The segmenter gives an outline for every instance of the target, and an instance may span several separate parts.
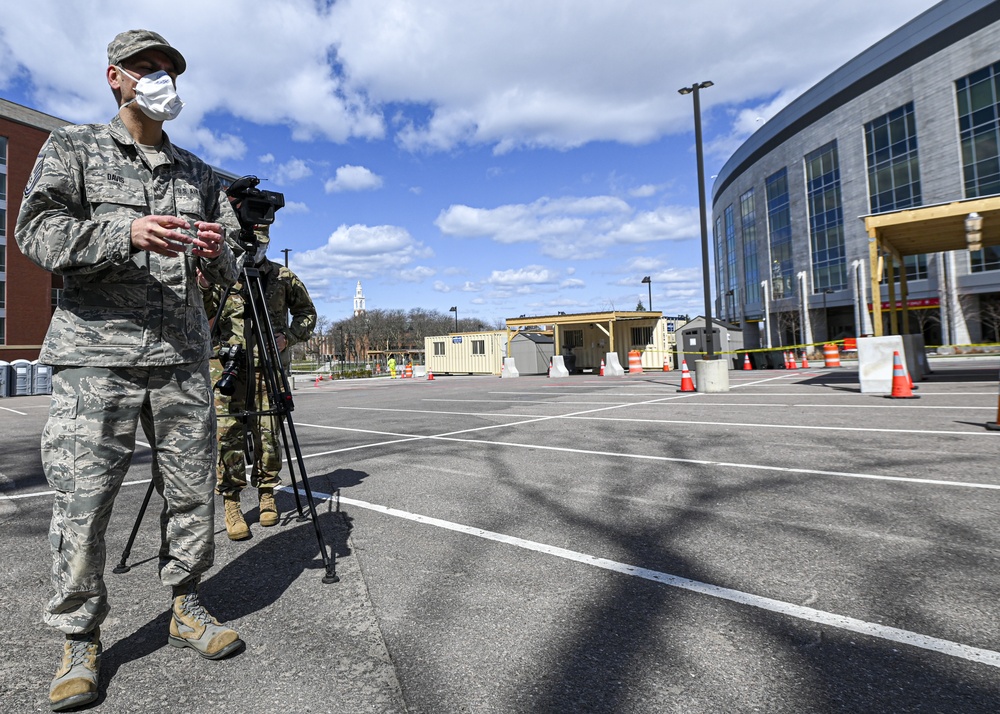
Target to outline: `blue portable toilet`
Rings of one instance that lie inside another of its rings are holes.
[[[30,360],[20,359],[11,361],[9,370],[11,377],[9,391],[11,396],[30,396],[32,393],[32,366]]]
[[[32,395],[46,395],[52,393],[52,367],[36,360],[32,362]]]
[[[10,363],[0,359],[0,398],[4,398],[9,396],[9,372]]]

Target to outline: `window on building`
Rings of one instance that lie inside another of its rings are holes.
[[[6,181],[7,177],[6,173],[0,173],[0,201],[6,201]]]
[[[1000,61],[956,81],[956,92],[965,196],[971,198],[1000,193],[1000,113]],[[981,251],[970,252],[970,270],[975,273],[1000,269],[1000,247],[990,246]]]
[[[635,327],[631,328],[631,344],[634,346],[641,345],[646,346],[652,344],[653,340],[653,332],[654,328],[651,326],[646,327]]]
[[[583,330],[565,330],[563,333],[563,338],[562,343],[563,347],[570,349],[583,346]]]
[[[838,154],[836,140],[805,156],[807,205],[812,256],[813,280],[813,292],[822,292],[826,289],[843,289],[847,287],[846,272],[846,256]]]
[[[787,169],[783,168],[766,179],[765,183],[768,229],[772,263],[769,270],[771,284],[772,298],[776,299],[793,296],[792,234],[791,229]]]
[[[980,251],[970,252],[970,268],[971,272],[976,273],[994,270],[1000,270],[1000,249],[994,246],[989,246]]]
[[[761,299],[760,275],[758,263],[754,195],[753,188],[740,196],[740,206],[743,248],[745,301],[749,304],[759,303]]]
[[[0,280],[0,308],[6,308],[5,301],[5,281]]]
[[[6,257],[6,248],[4,244],[0,243],[0,273],[5,273],[6,269],[6,263],[5,265]]]
[[[736,230],[734,215],[734,208],[731,203],[724,211],[726,244],[726,286],[727,294],[735,294],[738,281],[737,266],[737,253]],[[727,307],[727,317],[731,319],[735,317],[736,307],[730,302]]]
[[[722,286],[726,284],[725,277],[725,267],[726,263],[725,254],[725,244],[723,240],[724,230],[723,221],[723,217],[719,216],[715,221],[714,236],[714,243],[716,247],[716,258],[715,262],[716,276],[716,285],[719,290],[722,290]]]
[[[927,257],[924,253],[920,255],[912,255],[904,257],[904,264],[908,281],[927,279],[928,275],[927,262]],[[882,278],[883,282],[888,281],[888,260],[886,260],[883,269]],[[901,279],[901,271],[897,264],[895,271],[895,282],[899,283]]]
[[[956,89],[964,184],[966,199],[1000,193],[1000,61],[956,81]]]
[[[433,343],[434,349],[434,356],[441,356],[445,354],[445,343],[442,341],[437,341]]]
[[[0,244],[5,243],[6,229],[6,211],[4,208],[0,208]]]
[[[6,345],[5,334],[5,318],[0,316],[0,345]]]
[[[7,138],[3,136],[0,136],[0,166],[5,166],[7,162]]]
[[[870,212],[875,213],[899,210],[920,205],[921,195],[914,106],[911,102],[865,124],[865,136]]]
[[[472,351],[473,355],[485,355],[485,340],[472,340]]]

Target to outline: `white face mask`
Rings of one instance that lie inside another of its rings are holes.
[[[266,260],[266,256],[267,250],[269,243],[258,243],[254,257],[254,261],[256,265],[260,265]]]
[[[184,102],[178,96],[172,80],[166,72],[162,71],[153,72],[136,80],[131,74],[119,66],[118,69],[127,75],[136,82],[134,99],[124,104],[122,108],[134,102],[138,104],[142,112],[152,119],[159,121],[166,121],[176,118],[184,106]]]

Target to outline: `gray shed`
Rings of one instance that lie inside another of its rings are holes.
[[[511,339],[509,350],[510,355],[515,361],[516,368],[521,375],[544,374],[548,373],[549,361],[554,354],[554,337],[550,334],[531,332],[519,332]]]

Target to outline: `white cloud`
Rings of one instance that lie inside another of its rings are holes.
[[[308,213],[309,209],[307,204],[303,202],[291,201],[286,200],[284,207],[282,210],[285,213],[292,213],[301,214]]]
[[[412,237],[405,229],[395,226],[342,225],[331,234],[323,246],[293,254],[292,267],[308,286],[311,293],[315,287],[324,289],[339,280],[365,278],[376,276],[409,281],[424,280],[434,273],[426,273],[429,268],[409,267],[415,262],[433,257],[433,251]]]
[[[536,265],[532,265],[524,268],[498,271],[493,271],[487,281],[493,286],[518,287],[530,285],[553,284],[557,278],[549,269]]]
[[[286,185],[310,176],[313,174],[312,170],[306,161],[297,158],[293,158],[288,161],[276,167],[274,178],[275,183],[279,185]]]
[[[488,238],[502,244],[537,242],[542,253],[550,257],[579,259],[601,257],[611,246],[668,240],[680,240],[697,237],[699,228],[698,210],[688,207],[667,206],[636,214],[628,204],[619,198],[610,196],[596,196],[587,198],[540,199],[530,204],[512,204],[490,209],[458,205],[451,206],[440,213],[434,224],[446,235],[464,238]]]
[[[741,106],[809,85],[938,0],[841,0],[833,11],[826,0],[764,0],[746,9],[724,0],[685,4],[660,0],[628,0],[624,6],[602,0],[579,0],[573,3],[517,0],[501,3],[470,3],[465,0],[339,0],[335,3],[292,0],[276,3],[249,3],[244,0],[175,0],[167,14],[151,0],[127,4],[98,0],[68,4],[59,0],[36,0],[30,3],[6,3],[0,39],[0,88],[28,76],[40,110],[74,121],[104,121],[114,108],[102,74],[107,43],[122,27],[154,26],[184,53],[190,66],[177,85],[188,106],[172,127],[172,138],[208,154],[211,148],[198,133],[207,115],[222,112],[262,125],[285,125],[297,141],[383,138],[388,128],[383,109],[391,104],[396,114],[391,123],[399,144],[409,149],[449,150],[463,143],[489,145],[497,154],[523,147],[569,148],[600,140],[639,144],[669,133],[690,133],[691,103],[674,91],[694,78],[712,79],[716,85],[702,95],[707,121],[715,105]],[[266,58],[258,41],[266,37]]]
[[[274,163],[275,159],[274,154],[268,153],[258,157],[258,162],[262,164],[270,164]]]
[[[633,197],[640,198],[650,197],[656,194],[658,190],[656,186],[650,184],[646,184],[641,186],[634,188],[629,191],[629,195]]]
[[[380,188],[383,183],[382,178],[363,166],[344,165],[337,169],[335,178],[327,180],[325,184],[325,192],[330,193],[352,191],[374,190]]]
[[[570,279],[563,280],[560,284],[560,288],[582,288],[586,286],[585,281],[580,279],[574,278],[568,278]]]

